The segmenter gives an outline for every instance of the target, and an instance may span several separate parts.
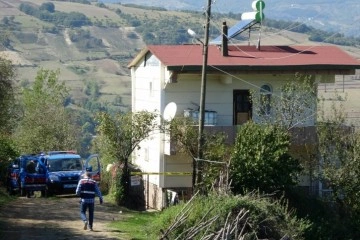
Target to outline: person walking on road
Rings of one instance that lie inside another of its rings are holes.
[[[99,198],[100,204],[104,203],[103,202],[103,198],[96,181],[91,179],[91,172],[87,170],[85,173],[85,178],[79,180],[76,190],[76,195],[80,196],[81,200],[80,201],[80,216],[82,220],[84,223],[84,230],[87,230],[88,227],[90,231],[93,231],[94,207],[95,199],[96,194]],[[87,219],[86,212],[88,209],[88,217]]]

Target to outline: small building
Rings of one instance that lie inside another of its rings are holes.
[[[249,97],[252,90],[264,89],[272,94],[276,94],[277,89],[282,85],[294,77],[296,73],[309,75],[316,83],[334,83],[336,75],[355,75],[355,69],[360,69],[360,62],[335,46],[263,46],[259,48],[255,46],[231,45],[222,48],[216,45],[209,45],[208,50],[208,61],[206,70],[207,76],[205,114],[205,128],[217,129],[236,136],[236,126],[242,124],[251,119],[255,120],[252,111],[253,107]],[[131,62],[128,66],[131,70],[132,94],[132,112],[144,110],[159,112],[167,117],[186,116],[197,118],[200,94],[203,58],[203,46],[198,43],[188,45],[154,45],[146,46]],[[168,205],[169,194],[177,193],[185,196],[191,194],[192,184],[192,176],[187,173],[192,173],[192,159],[173,148],[170,137],[163,133],[158,133],[141,143],[140,149],[134,152],[132,162],[140,167],[145,174],[142,178],[145,182],[145,194],[148,208],[162,209]],[[316,123],[316,114],[302,126],[311,128]],[[306,135],[306,131],[301,133]]]

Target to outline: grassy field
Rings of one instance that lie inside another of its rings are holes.
[[[121,239],[128,240],[146,240],[150,239],[148,235],[148,231],[150,231],[149,227],[149,223],[155,219],[157,212],[140,212],[126,211],[122,214],[123,218],[121,221],[115,221],[110,224],[110,227],[118,230],[121,234]]]

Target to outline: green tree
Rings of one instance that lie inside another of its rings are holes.
[[[5,176],[4,172],[9,162],[8,160],[15,157],[17,154],[17,150],[11,138],[11,136],[14,127],[17,120],[17,114],[14,94],[14,90],[13,81],[16,75],[15,67],[13,66],[11,61],[5,59],[0,57],[0,121],[0,176]],[[5,179],[0,179],[0,181],[3,180]]]
[[[68,95],[68,90],[63,82],[58,81],[60,72],[56,71],[40,69],[31,88],[23,89],[21,101],[23,109],[23,115],[16,132],[16,140],[22,152],[29,153],[33,153],[42,151],[57,150],[62,150],[77,149],[78,145],[78,129],[75,124],[66,108],[64,107],[64,103]]]
[[[39,9],[42,10],[44,10],[52,13],[55,12],[55,5],[51,2],[45,2],[47,3],[43,3],[40,7]]]
[[[16,71],[14,66],[13,66],[11,61],[5,59],[0,57],[0,110],[1,108],[0,115],[0,134],[6,133],[10,133],[13,128],[14,124],[14,119],[16,115],[15,107],[14,88],[14,79],[16,75]]]
[[[346,124],[346,115],[344,111],[344,105],[347,101],[333,101],[330,105],[330,109],[325,107],[323,100],[322,102],[320,116],[320,120],[317,127],[317,131],[319,142],[318,152],[320,156],[318,160],[320,165],[319,179],[323,184],[323,188],[332,190],[332,194],[330,199],[337,203],[338,209],[338,215],[343,216],[350,217],[348,225],[356,229],[360,228],[360,176],[360,134],[350,125]]]
[[[199,189],[201,188],[203,193],[207,193],[213,188],[227,188],[227,177],[228,172],[229,156],[232,148],[226,144],[227,136],[221,132],[217,133],[204,131],[204,135],[205,143],[203,147],[203,159],[197,159],[198,139],[198,128],[194,127],[194,123],[192,119],[188,118],[175,118],[169,123],[165,123],[165,126],[169,126],[169,132],[172,142],[176,143],[176,147],[177,151],[182,152],[192,157],[193,161],[193,186]],[[203,181],[197,186],[194,186],[197,174],[201,174],[197,170],[199,161],[202,161],[203,172],[201,171]]]
[[[11,160],[18,156],[18,152],[16,147],[10,136],[6,135],[0,135],[0,182],[5,182],[6,180],[6,170]]]
[[[95,100],[99,98],[100,94],[100,87],[98,83],[94,80],[92,80],[94,79],[85,81],[84,80],[85,84],[83,91],[86,95],[90,97],[90,98]]]
[[[292,158],[289,154],[290,141],[288,132],[284,129],[273,125],[259,125],[251,122],[242,125],[238,133],[234,149],[231,159],[230,172],[230,176],[235,193],[242,193],[245,191],[259,190],[262,192],[270,193],[276,190],[283,190],[297,183],[296,178],[301,169],[297,160]]]
[[[128,173],[129,167],[130,156],[135,149],[138,148],[141,141],[147,138],[155,131],[160,128],[160,127],[156,120],[158,116],[154,113],[143,111],[134,113],[130,112],[126,113],[119,113],[112,116],[108,113],[102,112],[97,116],[98,123],[97,130],[97,136],[95,144],[97,149],[102,156],[103,161],[109,163],[115,162],[122,171],[118,171],[115,181],[112,182],[111,190],[118,204],[128,204],[129,172]],[[120,177],[121,181],[117,181]]]
[[[254,109],[254,119],[258,122],[266,124],[275,124],[283,127],[289,130],[290,129],[303,125],[308,125],[309,122],[315,124],[314,120],[316,115],[316,110],[317,96],[316,87],[312,75],[307,75],[295,74],[293,78],[279,88],[272,91],[268,89],[261,89],[252,93],[252,98]]]

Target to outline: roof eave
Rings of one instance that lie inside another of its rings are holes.
[[[360,69],[360,65],[302,65],[272,66],[266,65],[268,66],[259,65],[253,66],[255,65],[235,65],[215,66],[207,65],[207,71],[212,72],[216,71],[227,72],[258,72],[256,73],[263,72],[261,73],[270,72],[315,72],[313,73],[321,72],[325,72],[331,74],[336,74],[351,75],[355,74],[355,69]],[[203,66],[197,65],[182,65],[180,66],[167,66],[168,71],[174,71],[179,73],[184,72],[200,72]]]
[[[129,67],[129,69],[137,65],[138,62],[149,52],[149,48],[147,47],[146,47],[142,49],[136,56],[127,66],[128,69]]]

